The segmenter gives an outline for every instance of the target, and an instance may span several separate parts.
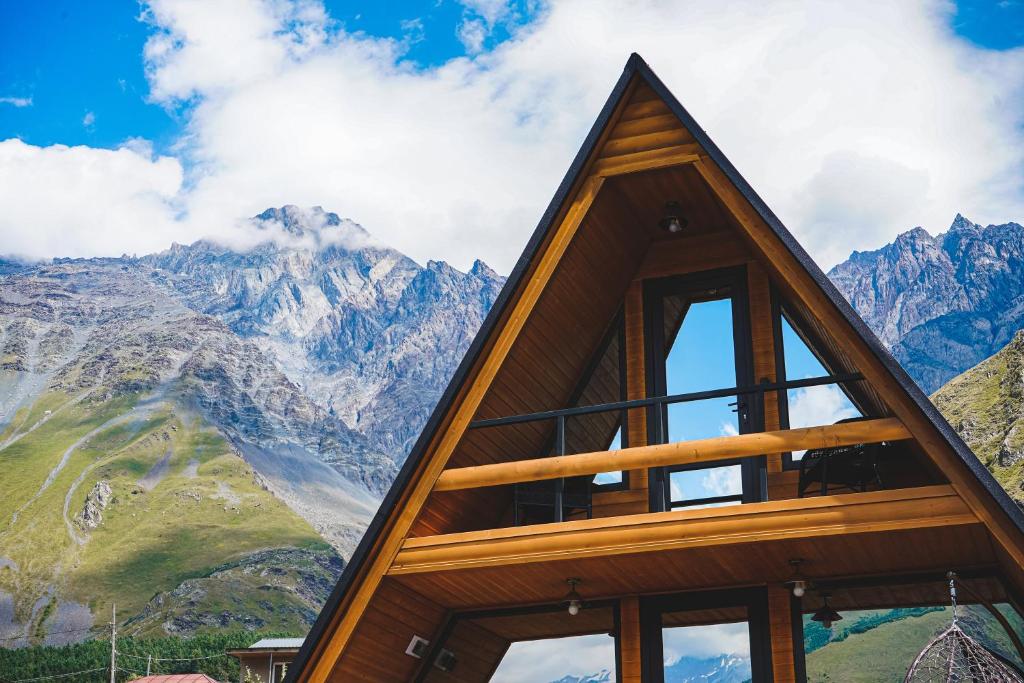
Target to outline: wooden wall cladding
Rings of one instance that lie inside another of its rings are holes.
[[[347,647],[332,672],[330,680],[334,683],[348,683],[355,681],[371,683],[410,681],[421,661],[404,653],[414,635],[430,640],[441,626],[446,612],[441,606],[393,580],[384,578],[375,594],[372,608],[366,611],[359,623]]]
[[[446,672],[432,666],[424,678],[425,683],[488,683],[511,644],[509,640],[498,635],[480,624],[470,620],[458,620],[442,647],[456,656],[455,666],[451,672]]]

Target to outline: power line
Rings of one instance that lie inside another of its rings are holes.
[[[19,679],[8,681],[5,683],[27,683],[31,681],[39,681],[63,678],[101,671],[106,671],[109,667],[101,667],[93,669],[73,672],[61,674],[49,675],[31,678]]]
[[[177,658],[166,658],[152,657],[152,661],[156,662],[160,661],[171,662],[184,662],[211,659],[229,656],[227,653],[219,653],[214,655]],[[143,656],[126,653],[119,650],[115,653],[120,656],[130,657],[143,660],[147,659],[148,655]]]

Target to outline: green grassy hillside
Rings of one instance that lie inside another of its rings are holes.
[[[171,391],[144,398],[134,393],[107,400],[77,400],[68,394],[50,393],[17,414],[0,440],[0,594],[13,596],[13,621],[35,636],[107,620],[114,602],[123,617],[139,615],[156,594],[164,594],[166,608],[173,608],[173,591],[186,581],[208,577],[225,564],[268,549],[297,548],[334,556],[311,526],[273,496],[218,432],[180,402]],[[309,608],[300,596],[278,590],[262,611],[276,612],[289,601],[296,608],[268,621],[277,629],[304,628],[299,613]],[[93,529],[81,519],[87,498],[100,481],[109,485],[111,494],[100,512],[102,519]],[[257,602],[243,591],[239,594],[244,603]],[[241,610],[255,605],[239,604]]]
[[[1020,503],[1024,503],[1024,332],[1018,332],[1011,342],[996,354],[964,373],[951,380],[932,396],[932,400],[983,463],[989,468],[1011,496]]]
[[[806,658],[808,683],[898,683],[903,681],[909,665],[933,637],[949,626],[951,615],[948,607],[936,610],[875,610],[846,613],[843,620],[834,625],[830,640],[809,652]],[[1001,625],[981,607],[970,606],[961,609],[960,624],[968,634],[986,646],[1022,666]],[[805,616],[804,626],[805,638],[809,646],[825,630]],[[1003,610],[1018,632],[1024,624],[1010,610]]]

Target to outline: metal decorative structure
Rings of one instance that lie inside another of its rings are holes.
[[[949,582],[952,611],[952,622],[950,626],[930,641],[914,660],[905,677],[904,683],[1024,683],[1024,674],[1010,662],[996,654],[972,638],[960,628],[958,621],[955,581],[955,576],[951,574]]]

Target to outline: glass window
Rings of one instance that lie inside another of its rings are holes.
[[[571,616],[564,604],[496,611],[484,614],[456,615],[454,624],[440,648],[448,652],[449,672],[431,666],[425,678],[427,683],[455,683],[461,681],[490,681],[494,683],[529,683],[576,682],[611,683],[618,679],[616,656],[617,644],[615,614],[619,606],[609,603],[589,603],[584,599],[582,610]]]
[[[598,485],[622,485],[624,480],[622,471],[616,471],[612,472],[608,472],[597,474],[593,482]],[[607,449],[610,451],[616,451],[622,449],[621,440],[621,425],[616,431]]]
[[[713,507],[741,503],[743,495],[742,467],[739,463],[726,465],[678,470],[669,473],[671,507]]]
[[[688,626],[677,626],[665,625],[662,632],[663,649],[664,679],[666,683],[680,681],[750,681],[752,676],[751,663],[749,625],[745,620],[731,623],[719,623]],[[670,618],[676,615],[664,615]]]
[[[767,606],[763,590],[731,590],[645,598],[645,660],[652,668],[660,665],[661,670],[650,670],[649,679],[661,683],[703,682],[719,681],[723,683],[762,683],[770,677],[770,643],[768,633]]]
[[[670,395],[733,387],[737,385],[731,299],[696,302],[687,305],[682,297],[670,296],[665,299],[666,326],[670,326],[673,318],[682,317],[675,334],[665,337],[668,350],[665,362],[666,393]],[[737,434],[739,426],[734,397],[727,397],[673,404],[667,408],[667,441],[679,441]]]
[[[512,643],[491,679],[491,683],[541,683],[578,681],[611,683],[616,680],[615,639],[604,633],[600,634],[516,642]]]
[[[838,384],[829,384],[788,390],[786,400],[788,419],[786,426],[793,428],[827,425],[846,419],[862,417],[861,413]],[[820,377],[831,374],[798,333],[786,316],[782,315],[780,320],[785,376],[785,380],[796,380]],[[799,461],[803,455],[803,450],[791,453],[791,461]]]
[[[949,607],[926,606],[868,610],[840,610],[842,618],[827,629],[806,614],[803,618],[804,648],[808,683],[824,683],[837,680],[835,672],[843,670],[842,680],[851,683],[865,683],[879,681],[901,681],[918,654],[934,637],[950,626],[952,613]],[[958,622],[967,634],[995,653],[1020,667],[1024,665],[1001,625],[985,608],[979,605],[963,605],[958,608]],[[997,605],[1013,627],[1019,631],[1024,624],[1016,612],[1006,605]]]

